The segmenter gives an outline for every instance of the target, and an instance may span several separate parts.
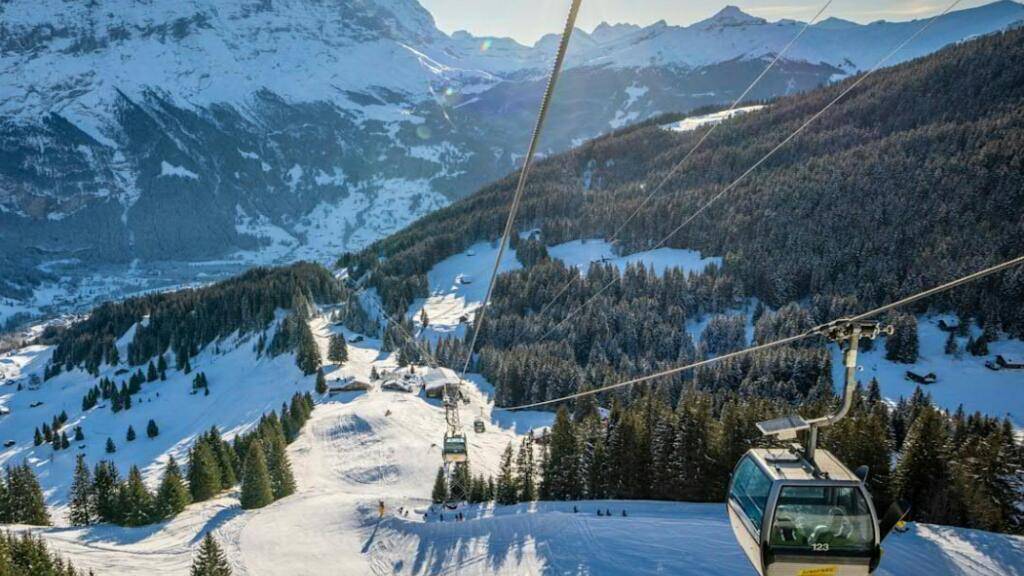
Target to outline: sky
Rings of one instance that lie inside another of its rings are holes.
[[[522,43],[531,44],[545,33],[561,31],[570,0],[419,0],[433,15],[439,28],[448,33],[464,29],[478,36],[509,36]],[[732,3],[746,12],[772,21],[787,18],[806,20],[812,17],[827,0],[584,0],[576,23],[579,28],[589,31],[602,21],[613,23],[624,22],[647,25],[662,19],[673,25],[688,25],[711,16],[725,5]],[[863,23],[879,20],[906,20],[924,17],[940,12],[948,5],[949,0],[835,0],[823,17],[834,16]],[[962,0],[957,10],[987,4],[992,0]]]

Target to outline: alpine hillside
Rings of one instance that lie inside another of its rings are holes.
[[[345,250],[359,249],[517,167],[557,39],[552,35],[526,47],[507,39],[443,34],[416,0],[313,0],[137,3],[115,0],[81,3],[18,1],[0,3],[0,266],[0,321],[20,312],[36,314],[83,307],[95,299],[214,278],[259,263],[329,258]],[[542,149],[547,155],[652,115],[723,103],[735,97],[798,32],[802,22],[769,22],[728,6],[718,14],[689,26],[601,25],[591,32],[576,31]],[[748,97],[755,100],[806,90],[870,67],[921,22],[856,24],[832,18],[816,23]],[[1024,18],[1024,6],[1007,0],[945,15],[891,62],[926,54],[947,44],[1010,26]]]

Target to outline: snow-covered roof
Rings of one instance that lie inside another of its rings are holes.
[[[456,384],[460,381],[456,372],[448,368],[440,367],[432,370],[426,370],[421,376],[426,390],[433,390],[444,386],[449,383]]]

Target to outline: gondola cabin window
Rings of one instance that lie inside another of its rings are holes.
[[[744,514],[749,520],[756,534],[760,534],[762,522],[772,484],[771,480],[752,458],[744,458],[736,470],[729,496],[742,510]]]
[[[771,533],[771,546],[778,552],[783,551],[821,553],[870,553],[874,546],[873,520],[862,490],[852,486],[782,486],[777,503]]]

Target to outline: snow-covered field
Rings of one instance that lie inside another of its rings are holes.
[[[960,354],[948,355],[943,352],[948,333],[940,330],[937,323],[941,319],[954,325],[958,322],[954,316],[925,316],[918,318],[920,356],[913,366],[886,361],[883,341],[877,342],[873,351],[859,354],[859,364],[864,368],[858,377],[865,386],[872,377],[878,378],[884,397],[894,401],[901,397],[909,398],[918,386],[931,395],[936,404],[953,412],[961,403],[968,414],[978,411],[989,415],[1009,418],[1018,429],[1024,427],[1024,370],[1008,370],[994,371],[985,367],[985,360],[992,361],[998,353],[1017,362],[1024,360],[1024,341],[1006,339],[988,344],[990,355],[976,358],[963,350],[966,338],[958,339]],[[930,385],[920,385],[904,378],[907,370],[923,375],[933,372],[938,376],[938,381]],[[833,346],[833,380],[842,383],[842,365],[840,352]],[[974,327],[974,337],[980,336],[980,330]]]
[[[754,574],[734,542],[722,504],[616,501],[524,504],[510,507],[472,506],[464,508],[465,522],[441,521],[439,511],[431,511],[427,498],[440,461],[439,444],[445,428],[442,406],[419,395],[373,389],[322,398],[299,438],[289,449],[299,492],[258,511],[242,512],[235,492],[191,507],[169,522],[134,529],[106,525],[83,528],[66,528],[62,507],[77,447],[52,457],[50,447],[31,448],[31,428],[63,407],[86,431],[85,452],[90,463],[109,456],[123,468],[133,463],[143,465],[151,482],[166,454],[181,455],[193,437],[215,423],[229,435],[244,429],[295,391],[312,388],[312,379],[300,375],[290,356],[257,360],[250,342],[227,339],[217,351],[206,349],[194,364],[210,377],[211,396],[190,396],[190,378],[170,370],[168,381],[145,384],[131,411],[114,414],[102,407],[82,415],[77,403],[92,379],[76,373],[62,375],[31,391],[6,388],[0,400],[15,410],[0,422],[0,435],[18,440],[18,445],[1,456],[7,462],[29,458],[45,488],[59,527],[34,530],[79,566],[107,575],[183,575],[203,534],[211,530],[223,545],[236,575],[435,574],[682,574],[733,575]],[[1024,573],[1024,538],[921,524],[887,541],[881,574],[1000,575]],[[496,474],[501,450],[530,430],[551,425],[551,413],[494,411],[491,386],[475,375],[466,389],[471,403],[462,407],[474,473]],[[379,350],[379,341],[367,339],[349,345],[350,360],[343,367],[327,366],[328,381],[350,376],[367,377],[372,365],[379,370],[396,367],[393,357]],[[40,369],[51,351],[35,346],[2,358],[6,367],[22,376]],[[122,442],[128,422],[140,431],[152,416],[162,427],[159,438]],[[329,333],[353,334],[319,316],[310,323],[324,353]],[[101,453],[106,434],[114,436],[119,448],[115,456]],[[488,424],[485,433],[475,434],[470,423],[479,416]],[[377,500],[385,500],[386,516],[377,520]],[[596,517],[597,508],[613,510],[612,518]],[[487,245],[473,248],[483,260]],[[44,400],[39,408],[27,408],[28,402]]]
[[[750,105],[703,115],[688,117],[678,121],[660,126],[664,129],[675,132],[686,132],[694,130],[702,126],[717,124],[727,119],[738,115],[756,111],[766,107],[763,105]]]
[[[676,267],[682,269],[685,273],[702,271],[711,264],[721,265],[721,257],[703,257],[698,251],[672,248],[661,248],[633,253],[625,256],[616,256],[612,245],[602,239],[590,239],[583,241],[572,241],[547,248],[551,257],[562,260],[566,265],[579,268],[585,272],[592,262],[596,262],[613,264],[623,272],[628,265],[640,263],[648,267],[653,267],[656,273],[662,275],[667,268]]]
[[[419,326],[420,313],[425,307],[428,317],[428,330],[424,335],[431,338],[443,335],[462,336],[464,329],[461,319],[465,317],[471,321],[473,312],[485,298],[491,273],[498,251],[497,246],[482,242],[473,245],[464,252],[450,257],[436,264],[428,273],[429,297],[425,299],[416,299],[410,306],[408,314]],[[522,268],[513,249],[507,248],[502,258],[500,272],[506,272]]]

